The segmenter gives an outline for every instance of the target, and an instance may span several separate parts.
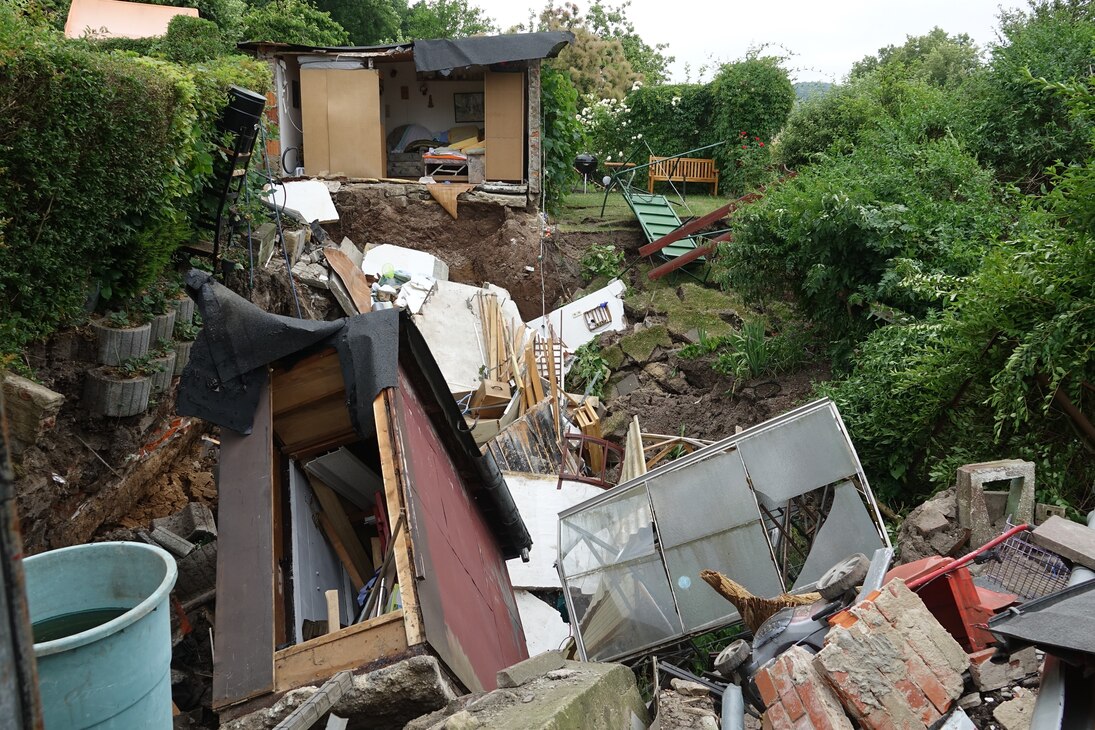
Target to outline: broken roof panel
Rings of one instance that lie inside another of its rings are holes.
[[[823,399],[725,439],[627,482],[592,500],[560,513],[559,569],[583,659],[603,661],[621,659],[737,620],[737,613],[698,577],[702,569],[719,570],[761,596],[776,595],[795,582],[816,581],[815,572],[844,557],[849,546],[867,553],[889,544],[873,496],[834,403]]]
[[[419,40],[414,42],[414,58],[417,72],[441,71],[468,66],[486,66],[517,61],[555,57],[569,44],[574,42],[574,34],[568,31],[509,34],[452,39]]]

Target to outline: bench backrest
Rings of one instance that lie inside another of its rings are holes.
[[[662,157],[650,156],[649,176],[659,179],[686,180],[713,179],[716,174],[714,160],[706,158],[692,158]]]

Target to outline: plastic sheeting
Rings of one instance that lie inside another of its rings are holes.
[[[528,33],[481,36],[457,39],[415,40],[413,51],[417,72],[443,71],[468,66],[483,66],[525,60],[555,57],[569,44],[574,42],[575,36],[568,31]]]

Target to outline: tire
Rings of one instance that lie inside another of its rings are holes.
[[[816,588],[823,598],[830,601],[838,599],[846,592],[862,584],[868,572],[870,565],[869,559],[861,553],[856,553],[830,568],[817,582]]]
[[[751,654],[751,644],[743,639],[738,639],[722,650],[714,662],[714,668],[717,673],[729,679],[732,672],[746,662]]]

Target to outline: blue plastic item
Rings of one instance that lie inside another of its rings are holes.
[[[89,617],[107,616],[110,620],[73,634],[35,644],[41,698],[46,730],[95,729],[170,728],[172,724],[170,675],[171,643],[168,597],[178,575],[173,556],[156,546],[127,542],[105,542],[64,548],[25,558],[24,565],[30,618],[39,632],[61,624],[77,625]],[[110,619],[111,609],[125,612]]]

